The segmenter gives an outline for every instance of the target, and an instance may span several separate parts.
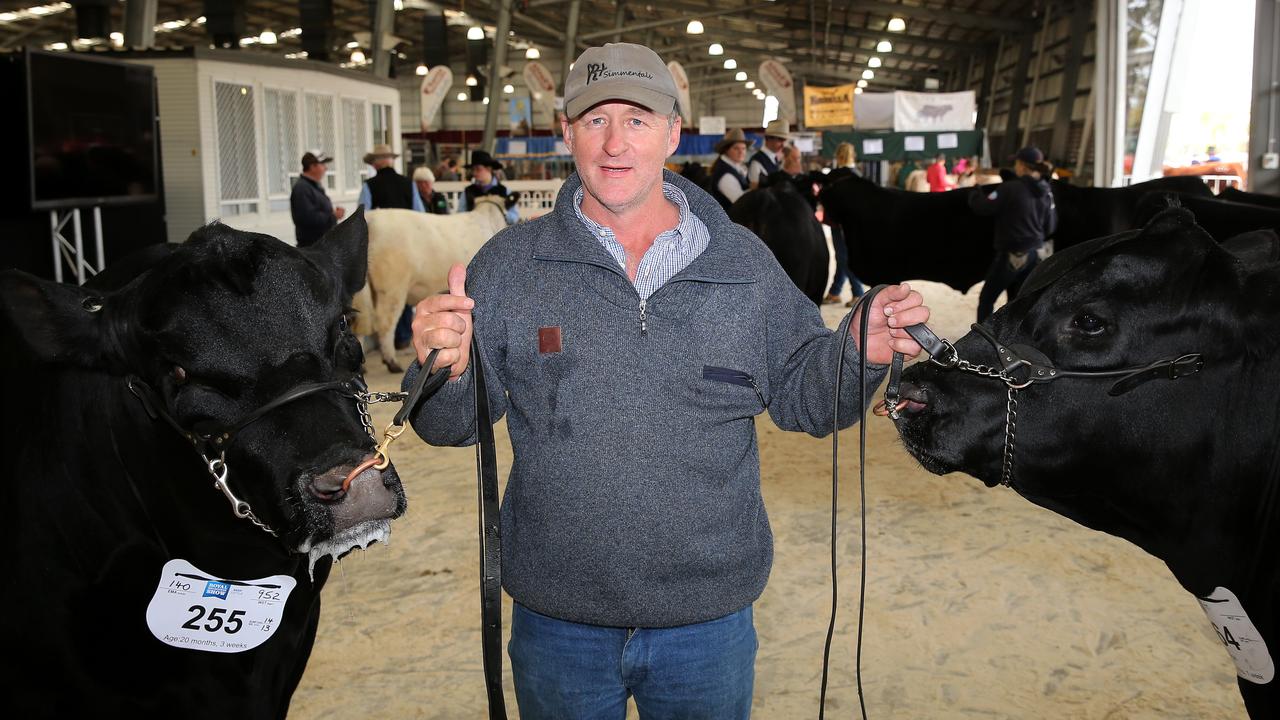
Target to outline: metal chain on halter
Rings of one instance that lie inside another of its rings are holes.
[[[1015,430],[1017,409],[1016,388],[1009,386],[1008,391],[1006,426],[1003,465],[1001,484],[1006,487],[1011,487],[1014,459],[1014,452]]]
[[[202,458],[205,460],[209,473],[213,476],[215,487],[220,490],[232,505],[233,512],[238,518],[247,519],[261,529],[273,536],[279,537],[275,531],[256,517],[248,503],[236,497],[226,481],[230,470],[225,461],[225,452],[218,457],[211,459],[202,454]]]

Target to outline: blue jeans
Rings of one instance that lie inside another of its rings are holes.
[[[406,305],[397,323],[394,333],[394,342],[397,348],[408,346],[412,339],[412,323],[414,316],[414,307],[410,305]]]
[[[624,720],[628,697],[633,695],[642,720],[747,720],[750,714],[757,643],[751,606],[719,619],[671,628],[615,628],[574,623],[544,616],[516,603],[513,609],[511,639],[508,648],[521,720]]]
[[[1001,292],[1007,291],[1007,302],[1012,302],[1018,293],[1023,282],[1039,262],[1038,252],[1034,249],[1026,253],[1024,262],[1021,267],[1014,267],[1009,253],[1005,251],[997,251],[984,279],[984,284],[979,296],[977,311],[977,322],[982,324],[993,312],[994,304]]]

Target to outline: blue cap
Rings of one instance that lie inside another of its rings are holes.
[[[1041,150],[1034,146],[1027,146],[1017,151],[1014,158],[1028,164],[1041,164],[1044,160],[1044,156]]]

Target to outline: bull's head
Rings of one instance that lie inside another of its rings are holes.
[[[1200,371],[1174,380],[1143,376],[1117,384],[1125,376],[1065,377],[1011,392],[1001,379],[927,363],[916,364],[904,373],[906,405],[897,426],[907,450],[933,473],[964,472],[992,486],[1004,479],[1025,498],[1088,526],[1126,538],[1170,563],[1184,585],[1204,591],[1204,563],[1242,537],[1237,533],[1207,532],[1204,559],[1179,568],[1174,562],[1192,530],[1225,517],[1252,518],[1261,483],[1275,482],[1276,427],[1280,427],[1280,384],[1276,384],[1280,281],[1276,236],[1270,232],[1243,236],[1218,246],[1185,209],[1168,209],[1141,230],[1084,243],[1052,257],[1033,272],[1019,297],[991,317],[985,326],[989,339],[973,331],[954,345],[966,363],[1001,369],[996,347],[1009,347],[1021,357],[1063,370],[1114,371],[1199,353],[1204,361]]]
[[[209,488],[205,461],[224,458],[228,485],[262,523],[275,530],[290,552],[310,553],[312,563],[325,555],[338,556],[386,536],[390,520],[404,513],[405,497],[395,469],[365,469],[343,484],[372,454],[373,444],[357,405],[363,359],[360,343],[348,329],[347,306],[366,275],[367,229],[359,211],[310,248],[299,250],[268,236],[239,231],[216,222],[194,232],[188,241],[126,282],[104,278],[94,287],[82,288],[46,282],[21,273],[7,272],[0,279],[6,318],[17,329],[32,363],[85,377],[121,406],[101,408],[107,421],[123,426],[131,418],[137,420],[139,442],[156,444],[149,457],[178,466],[165,468],[177,492],[185,492],[207,512],[228,513],[226,501]],[[290,395],[307,387],[315,390],[290,399]],[[207,482],[190,482],[191,471]]]

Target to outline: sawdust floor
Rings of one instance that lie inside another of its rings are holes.
[[[861,682],[871,718],[1244,718],[1233,666],[1193,597],[1179,587],[1161,562],[1124,541],[1086,529],[1000,489],[989,490],[967,475],[931,476],[904,452],[889,421],[869,416],[867,462],[867,582]],[[319,632],[309,666],[292,703],[291,720],[354,719],[482,718],[486,709],[480,650],[474,449],[431,448],[408,432],[398,442],[394,459],[410,497],[408,514],[394,524],[390,544],[354,554],[335,567],[325,591]],[[775,535],[776,556],[770,581],[754,612],[760,639],[753,718],[816,718],[822,651],[829,613],[830,441],[777,430],[765,414],[759,420],[763,491]],[[827,708],[832,717],[856,717],[859,707],[854,669],[859,559],[856,430],[842,433],[839,541],[841,595]],[[920,281],[940,335],[957,339],[974,316],[977,288],[963,296],[944,286]],[[505,478],[511,458],[504,420],[497,427],[500,474]],[[370,384],[376,389],[396,389],[400,379],[371,364]],[[503,657],[509,715],[517,717],[509,670]],[[823,317],[834,327],[844,308],[826,305]],[[375,414],[379,429],[391,418],[385,404]],[[509,628],[511,598],[504,598],[505,630]]]

